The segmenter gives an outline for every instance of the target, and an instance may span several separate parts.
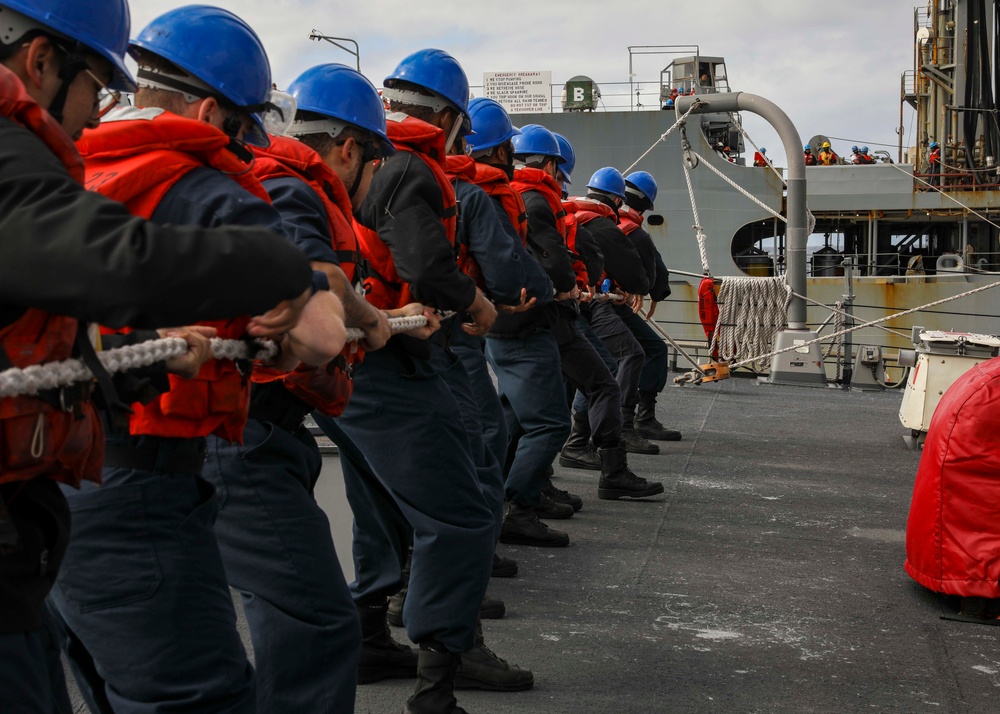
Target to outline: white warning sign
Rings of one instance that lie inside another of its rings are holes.
[[[500,103],[509,114],[526,113],[545,113],[551,111],[551,71],[524,72],[516,71],[514,72],[486,72],[483,76],[484,95]]]

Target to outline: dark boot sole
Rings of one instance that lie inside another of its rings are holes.
[[[643,491],[615,489],[598,489],[598,497],[603,500],[619,500],[625,498],[636,498],[640,499],[662,494],[664,491],[662,484],[656,484]]]
[[[500,542],[513,545],[520,545],[542,547],[565,547],[569,545],[569,540],[568,535],[565,539],[555,540],[539,540],[517,535],[509,535],[501,534],[500,538]]]
[[[402,617],[401,612],[393,612],[392,610],[388,610],[386,615],[386,619],[389,624],[395,627],[402,628],[404,625]]]
[[[582,461],[570,458],[560,455],[558,460],[560,465],[564,467],[588,470],[600,471],[601,467],[600,462]]]
[[[358,684],[370,684],[389,679],[414,679],[418,676],[415,665],[412,670],[384,668],[358,668]]]
[[[538,518],[548,520],[563,520],[571,518],[576,511],[570,506],[571,510],[567,511],[563,510],[551,512],[543,509],[535,509],[534,512]]]
[[[479,615],[481,619],[502,619],[506,612],[504,603],[498,601],[497,605],[486,607],[485,605],[481,606]]]
[[[647,447],[643,448],[636,448],[626,443],[625,447],[627,452],[630,453],[648,455],[656,455],[660,453],[659,447],[653,444],[652,448]]]
[[[516,563],[509,566],[504,565],[499,567],[494,567],[491,572],[491,577],[500,578],[510,578],[515,577],[518,573],[518,567]]]
[[[522,682],[516,682],[505,684],[489,682],[473,678],[459,674],[456,674],[453,687],[456,689],[477,689],[487,691],[500,691],[505,692],[530,690],[533,686],[534,682],[533,678]]]
[[[662,432],[645,430],[637,425],[634,430],[637,434],[646,439],[656,441],[682,441],[682,433],[675,431]]]

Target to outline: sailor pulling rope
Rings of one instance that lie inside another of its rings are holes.
[[[92,371],[78,358],[20,368],[10,368],[0,373],[0,398],[21,395],[34,395],[44,390],[68,386],[93,379]],[[169,337],[98,352],[97,356],[109,374],[141,368],[185,354],[189,347],[183,338]],[[249,359],[266,362],[275,359],[279,350],[277,343],[270,341],[253,341],[211,338],[212,356],[217,359]],[[389,318],[391,333],[396,334],[426,325],[427,319],[422,316]],[[363,330],[352,328],[347,330],[347,342],[355,342],[365,337]],[[444,318],[454,313],[444,313]]]

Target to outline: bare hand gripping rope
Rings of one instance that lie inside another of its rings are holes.
[[[68,386],[72,384],[91,380],[93,375],[89,368],[78,358],[20,368],[11,368],[0,372],[0,398],[22,395],[35,395],[44,390]],[[183,338],[169,337],[99,352],[97,356],[109,374],[138,369],[185,354],[189,347]],[[260,341],[255,344],[240,340],[211,338],[212,355],[217,359],[250,359],[267,362],[274,359],[279,351],[278,344],[272,341]],[[428,320],[422,316],[390,318],[389,323],[393,334],[424,326]],[[364,337],[364,332],[358,329],[347,329],[347,342],[356,341]]]

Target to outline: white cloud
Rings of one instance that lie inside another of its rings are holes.
[[[473,85],[480,84],[483,71],[549,70],[558,84],[579,73],[601,82],[628,82],[629,45],[697,45],[703,54],[724,56],[733,88],[767,97],[786,111],[805,140],[818,133],[857,140],[861,143],[895,143],[899,112],[900,74],[912,67],[913,6],[907,3],[845,0],[836,4],[790,0],[717,0],[713,3],[681,3],[647,0],[619,4],[600,0],[512,0],[501,4],[460,0],[367,0],[353,3],[306,0],[218,0],[216,4],[236,12],[255,28],[269,51],[275,82],[286,86],[299,72],[319,62],[334,61],[353,64],[354,58],[329,44],[306,39],[313,28],[330,35],[354,38],[360,45],[361,69],[377,86],[403,56],[419,48],[433,46],[448,50],[463,64]],[[132,0],[133,35],[163,11],[188,3],[183,0]],[[776,135],[760,121],[748,116],[747,128],[775,159],[782,159]],[[655,81],[669,58],[635,55],[633,65],[640,79]],[[843,153],[849,153],[850,142],[835,142]]]

